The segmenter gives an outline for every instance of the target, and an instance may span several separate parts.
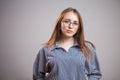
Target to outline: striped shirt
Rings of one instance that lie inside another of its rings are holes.
[[[101,72],[100,71],[98,59],[96,53],[96,52],[93,47],[89,44],[88,46],[92,53],[92,58],[88,60],[83,54],[81,50],[79,49],[78,44],[79,43],[73,43],[75,44],[71,47],[70,47],[68,51],[67,51],[61,47],[60,47],[58,42],[56,42],[52,47],[48,49],[46,46],[41,47],[36,57],[33,67],[33,79],[36,80],[100,80],[101,76]]]

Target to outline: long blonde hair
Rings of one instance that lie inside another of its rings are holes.
[[[76,9],[69,7],[71,8],[68,8],[62,11],[60,15],[59,15],[55,25],[55,27],[53,31],[52,35],[48,42],[45,44],[50,47],[50,46],[54,45],[55,42],[59,41],[62,35],[60,34],[62,34],[60,30],[61,26],[61,22],[64,17],[64,15],[68,12],[72,12],[76,14],[79,20],[79,27],[77,33],[73,36],[74,38],[78,43],[80,49],[86,58],[90,58],[91,54],[91,52],[86,43],[88,43],[92,44],[92,45],[95,49],[95,46],[90,42],[85,40],[84,37],[84,32],[82,19],[80,14]]]

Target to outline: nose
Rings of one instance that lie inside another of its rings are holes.
[[[69,28],[73,28],[72,22],[69,26]]]

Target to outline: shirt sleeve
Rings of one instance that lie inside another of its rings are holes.
[[[99,63],[95,49],[90,45],[89,47],[92,52],[92,58],[88,61],[89,67],[89,75],[88,73],[89,79],[87,80],[100,80],[102,75],[101,74]]]
[[[45,64],[46,62],[45,55],[43,47],[42,49],[40,49],[37,55],[33,65],[33,80],[44,80],[45,74]]]

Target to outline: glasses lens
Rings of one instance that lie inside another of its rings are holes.
[[[65,25],[70,25],[70,21],[69,20],[65,20],[63,21]]]
[[[72,23],[69,19],[64,19],[66,20],[63,20],[64,25],[69,26],[71,23],[72,25],[73,26],[78,26],[79,25],[77,21],[76,23],[76,21]]]

